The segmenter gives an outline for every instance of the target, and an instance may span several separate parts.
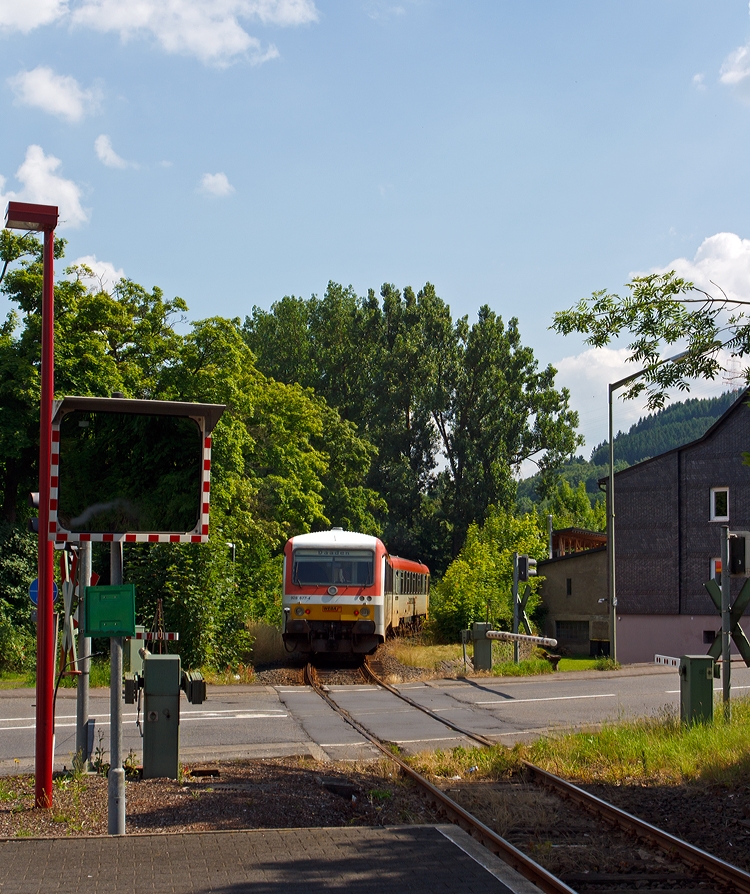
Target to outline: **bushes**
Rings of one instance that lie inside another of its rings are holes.
[[[36,652],[36,641],[35,628],[31,618],[32,607],[28,594],[29,584],[37,577],[37,536],[25,532],[21,526],[2,523],[0,527],[0,672],[20,672],[34,668]]]
[[[470,526],[464,547],[448,568],[443,578],[434,586],[430,604],[431,622],[439,635],[449,641],[458,640],[461,630],[470,627],[473,622],[486,620],[508,631],[512,626],[513,610],[512,603],[513,557],[514,552],[540,558],[547,556],[547,536],[534,513],[518,516],[502,508],[491,507],[486,522],[480,527],[475,524]],[[538,605],[539,597],[533,592],[526,607],[530,615]],[[536,581],[531,581],[532,592],[537,588]]]

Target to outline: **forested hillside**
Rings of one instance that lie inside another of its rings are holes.
[[[626,432],[618,432],[614,440],[615,469],[619,470],[688,443],[702,436],[739,396],[740,391],[729,391],[716,398],[699,399],[695,398],[673,404],[640,419]],[[574,488],[584,481],[586,490],[592,500],[599,501],[605,499],[597,482],[608,474],[609,449],[606,441],[593,448],[589,461],[580,455],[567,461],[555,472],[554,478],[565,480]],[[526,509],[544,499],[546,483],[539,474],[519,482],[518,495],[519,505]]]

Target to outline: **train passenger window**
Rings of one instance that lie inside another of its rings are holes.
[[[353,585],[358,586],[371,586],[374,581],[374,554],[369,550],[331,550],[299,549],[294,551],[292,578],[295,585],[322,586],[334,585],[341,586]]]

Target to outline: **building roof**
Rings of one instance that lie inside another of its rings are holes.
[[[735,412],[743,405],[747,405],[750,394],[750,388],[745,388],[738,397],[728,408],[706,431],[702,436],[672,449],[656,455],[615,472],[615,476],[630,472],[634,469],[662,458],[679,452],[709,440],[713,435],[725,422],[729,416]],[[606,486],[609,477],[605,476],[597,480],[598,484]]]
[[[569,560],[582,558],[597,553],[606,552],[607,548],[607,544],[605,542],[603,545],[580,551],[567,553],[550,558],[538,561],[538,566]]]

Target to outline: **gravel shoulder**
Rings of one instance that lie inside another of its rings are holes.
[[[158,779],[126,781],[126,827],[128,833],[167,833],[268,828],[293,828],[341,826],[387,826],[437,822],[437,818],[412,783],[402,778],[397,766],[388,762],[360,764],[325,764],[298,758],[202,764],[186,767],[181,780]],[[6,777],[0,780],[0,838],[107,835],[107,778],[94,774],[57,776],[54,782],[53,809],[45,810],[34,809],[34,776]]]

